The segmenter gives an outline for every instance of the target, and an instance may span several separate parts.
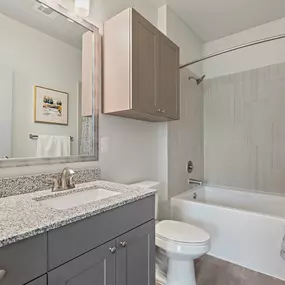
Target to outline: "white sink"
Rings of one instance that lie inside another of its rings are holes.
[[[42,200],[39,202],[45,205],[59,210],[63,210],[71,208],[89,203],[101,200],[110,197],[115,196],[120,194],[122,194],[117,192],[106,190],[107,189],[97,188],[99,189],[94,189],[68,194],[61,196],[48,198],[44,200]]]

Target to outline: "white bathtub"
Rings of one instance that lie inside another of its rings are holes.
[[[203,186],[194,189],[172,198],[171,201],[171,211],[172,219],[190,223],[199,226],[209,232],[211,236],[212,248],[209,254],[216,257],[242,266],[280,279],[285,281],[285,261],[281,258],[280,253],[282,240],[285,233],[285,196],[272,195],[256,192],[251,192],[219,187]],[[192,198],[194,194],[198,195],[196,199]]]

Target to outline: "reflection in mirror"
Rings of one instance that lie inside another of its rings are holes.
[[[0,128],[1,132],[0,147],[0,159],[35,157],[90,156],[96,155],[95,142],[95,107],[93,74],[94,66],[94,47],[93,32],[58,13],[45,5],[33,0],[0,0],[0,32],[1,36],[0,55]]]

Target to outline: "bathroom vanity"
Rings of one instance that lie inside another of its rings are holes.
[[[0,222],[0,285],[21,285],[25,284],[34,285],[62,285],[66,284],[79,285],[99,284],[138,285],[155,285],[155,224],[154,217],[155,206],[154,189],[146,189],[105,182],[98,181],[84,184],[84,187],[62,193],[51,194],[51,190],[4,198],[0,199],[0,214],[2,218]],[[92,189],[105,189],[116,192],[114,196],[90,203],[60,210],[44,204],[45,200],[76,194],[83,191],[87,193]]]

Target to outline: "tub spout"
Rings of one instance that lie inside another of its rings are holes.
[[[189,177],[188,184],[195,184],[201,186],[203,185],[203,181],[198,180],[190,178]]]

